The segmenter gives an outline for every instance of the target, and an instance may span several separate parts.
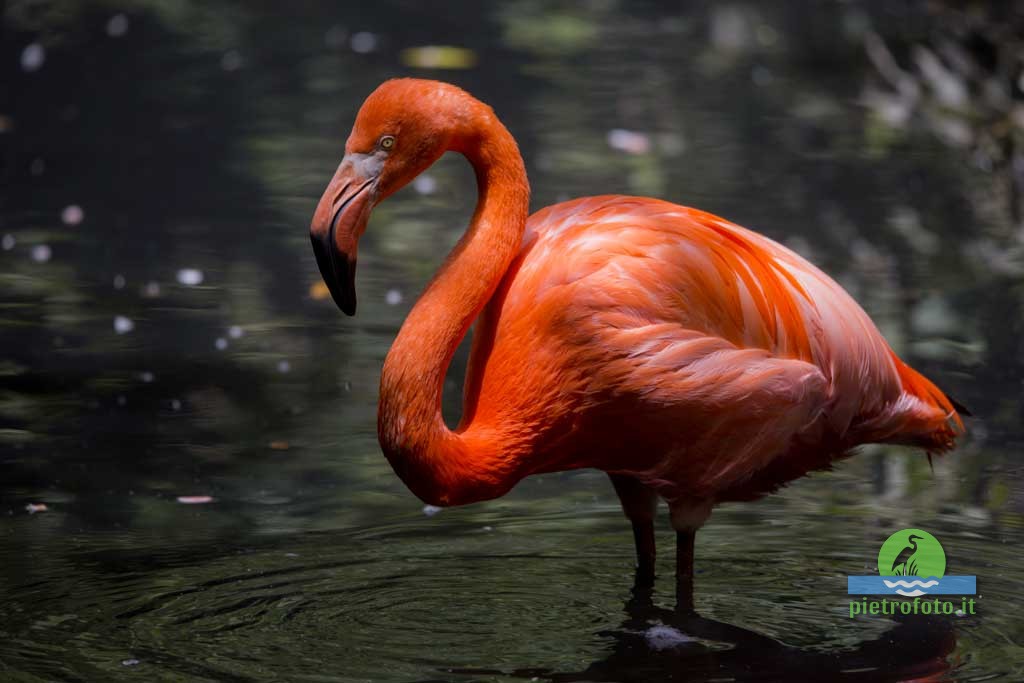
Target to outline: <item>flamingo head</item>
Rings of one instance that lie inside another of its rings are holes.
[[[345,154],[316,208],[310,229],[313,247],[321,274],[339,308],[348,315],[355,315],[356,298],[354,281],[358,242],[366,228],[371,211],[376,205],[415,178],[449,149],[462,151],[473,135],[472,118],[484,105],[457,87],[435,81],[416,79],[398,79],[385,82],[370,95],[361,107],[345,147]]]

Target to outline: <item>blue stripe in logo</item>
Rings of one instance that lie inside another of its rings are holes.
[[[908,597],[915,597],[923,595],[967,595],[976,593],[976,576],[958,576],[952,575],[939,578],[932,577],[925,579],[917,577],[865,575],[867,576],[848,576],[848,594],[855,595],[884,594],[893,594]]]

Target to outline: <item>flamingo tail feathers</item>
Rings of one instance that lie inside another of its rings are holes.
[[[933,383],[893,354],[893,358],[905,393],[917,400],[917,404],[906,413],[906,422],[894,442],[905,443],[921,447],[932,453],[939,453],[953,449],[956,440],[964,431],[962,416],[972,415],[963,405],[950,398]]]

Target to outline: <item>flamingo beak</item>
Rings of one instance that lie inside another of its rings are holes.
[[[322,196],[313,217],[310,228],[311,241],[320,272],[336,304],[346,315],[353,316],[356,310],[355,274],[359,239],[365,230],[371,211],[377,200],[377,188],[382,163],[380,158],[371,154],[348,154],[342,161],[335,175]]]

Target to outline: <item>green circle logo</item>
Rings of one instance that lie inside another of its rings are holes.
[[[935,537],[921,529],[904,529],[893,534],[883,544],[878,555],[878,568],[880,576],[914,576],[922,578],[941,578],[944,574],[946,566],[945,554],[941,545]]]

